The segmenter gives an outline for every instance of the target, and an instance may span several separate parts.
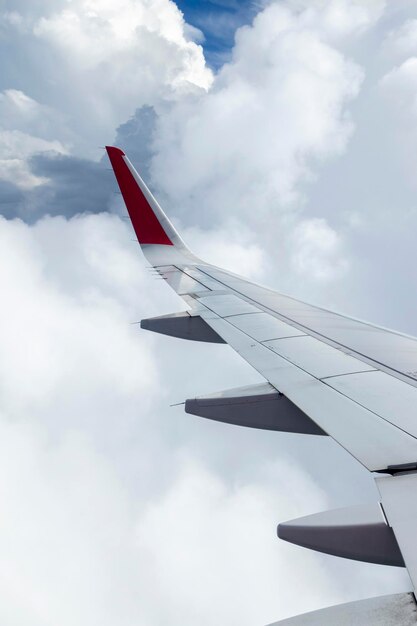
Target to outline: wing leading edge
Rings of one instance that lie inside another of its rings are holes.
[[[417,507],[413,507],[407,518],[406,531],[404,517],[395,514],[397,487],[401,506],[405,506],[406,498],[412,498],[417,468],[417,339],[307,304],[248,281],[237,275],[203,262],[190,251],[124,153],[116,147],[106,147],[107,151],[139,243],[148,260],[174,291],[187,303],[188,311],[143,321],[142,326],[154,331],[189,339],[227,343],[265,378],[267,387],[260,392],[259,385],[245,389],[244,393],[224,392],[212,398],[187,400],[188,412],[235,424],[288,432],[329,435],[370,471],[376,472],[381,501],[382,518],[378,523],[378,532],[399,551],[398,564],[405,563],[415,590],[417,586],[417,552],[412,548],[410,527],[417,522]],[[334,529],[329,533],[308,524],[284,524],[277,531],[282,538],[326,553],[368,560],[367,553],[372,553],[373,562],[394,564],[395,559],[386,557],[387,549],[362,540],[363,555],[357,537],[374,536],[367,519],[351,521],[347,512],[342,533]],[[351,549],[337,549],[338,536],[356,544]],[[256,408],[257,420],[247,411],[250,402]],[[311,541],[312,531],[321,541]],[[369,535],[364,535],[361,529],[366,527]]]

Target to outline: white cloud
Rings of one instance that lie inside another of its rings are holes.
[[[409,56],[411,54],[417,54],[417,19],[407,19],[400,27],[388,33],[384,43],[387,49],[399,55]]]
[[[0,152],[0,176],[3,181],[15,182],[23,189],[29,189],[48,182],[47,178],[31,173],[30,159],[35,153],[53,150],[96,159],[103,155],[98,148],[113,141],[116,127],[132,115],[138,107],[145,105],[160,107],[164,102],[181,98],[186,94],[208,89],[212,80],[212,73],[206,66],[202,48],[192,38],[198,38],[198,32],[186,23],[180,10],[171,0],[152,2],[145,0],[124,0],[118,3],[100,0],[76,0],[72,2],[43,0],[37,3],[15,2],[14,10],[1,13],[0,24],[5,30],[5,37],[0,40],[0,55],[2,59],[2,73],[0,77],[0,127],[2,148]],[[23,56],[26,63],[21,67]]]
[[[254,624],[339,601],[405,589],[405,573],[323,557],[279,542],[274,534],[277,521],[365,498],[361,489],[367,478],[331,442],[254,432],[200,421],[166,405],[192,395],[252,382],[253,372],[224,346],[201,346],[141,332],[131,321],[184,308],[175,296],[164,292],[165,284],[146,276],[127,227],[113,215],[44,218],[32,227],[17,221],[0,220],[0,283],[3,287],[0,314],[0,575],[6,592],[0,602],[0,620],[14,626],[117,624]],[[29,171],[27,161],[39,150],[78,151],[111,141],[116,125],[144,103],[155,105],[161,117],[153,167],[155,182],[170,200],[167,209],[191,227],[184,234],[197,255],[258,280],[286,281],[293,294],[300,284],[317,299],[327,284],[360,307],[363,302],[347,280],[352,261],[347,231],[338,225],[336,211],[342,198],[359,217],[355,231],[358,242],[357,264],[368,296],[395,261],[400,269],[416,267],[411,253],[387,258],[384,271],[364,272],[364,257],[393,245],[392,224],[400,224],[401,200],[394,216],[385,213],[389,233],[378,241],[379,205],[372,194],[384,184],[381,176],[370,186],[365,151],[380,156],[374,122],[382,98],[393,98],[409,125],[415,106],[414,61],[393,69],[373,93],[375,99],[362,120],[355,109],[359,140],[352,162],[343,162],[343,186],[332,169],[322,185],[337,180],[327,193],[333,213],[306,206],[306,183],[318,183],[323,166],[345,152],[355,129],[348,107],[361,93],[364,70],[353,60],[358,35],[370,29],[370,38],[384,37],[373,30],[385,3],[351,1],[274,3],[260,12],[253,26],[240,30],[232,60],[212,82],[200,48],[190,41],[190,31],[173,2],[70,2],[16,2],[16,13],[1,16],[25,51],[28,68],[18,83],[3,86],[0,103],[4,157],[3,178],[28,187],[44,182]],[[358,207],[352,190],[360,187],[355,162],[366,182]],[[387,306],[385,282],[376,307]],[[307,471],[320,475],[321,490]],[[411,273],[405,287],[410,299]],[[367,500],[378,496],[365,488]],[[337,465],[338,476],[327,469]]]
[[[11,131],[18,130],[32,135],[36,135],[41,138],[47,140],[55,140],[57,135],[61,136],[63,133],[65,121],[64,117],[52,108],[35,100],[20,90],[14,89],[7,89],[0,93],[0,118],[2,127]]]
[[[285,235],[292,227],[288,215],[300,202],[300,183],[310,180],[317,165],[344,151],[353,128],[346,106],[358,94],[363,75],[362,70],[328,42],[322,32],[322,18],[328,11],[326,3],[296,12],[289,4],[274,3],[259,13],[251,27],[243,27],[237,32],[232,61],[221,69],[208,93],[182,100],[168,113],[161,117],[154,146],[156,152],[152,164],[153,178],[164,191],[171,205],[200,225],[224,225],[231,218],[237,220],[248,230],[256,228],[270,254],[278,255]]]
[[[292,255],[291,261],[294,271],[306,280],[310,278],[320,281],[334,280],[341,277],[347,270],[347,260],[342,256],[340,236],[322,219],[316,218],[314,219],[301,221],[295,229],[291,243]]]
[[[126,292],[124,298],[132,296],[129,281],[140,287],[133,277],[132,258],[111,242],[120,223],[117,219],[99,218],[74,219],[70,224],[61,219],[46,219],[38,223],[31,233],[21,221],[7,222],[2,219],[1,236],[1,282],[8,294],[1,311],[1,342],[4,348],[0,362],[0,383],[2,390],[3,408],[14,414],[24,415],[26,411],[40,411],[52,405],[65,407],[70,400],[79,402],[80,410],[88,412],[90,399],[98,394],[104,397],[110,390],[113,398],[117,392],[136,395],[146,389],[147,393],[156,381],[151,358],[147,355],[146,344],[139,347],[136,329],[123,321],[120,303],[104,294],[100,283],[112,282],[116,272],[118,285],[113,288],[118,293],[124,284]],[[45,245],[55,251],[59,260],[55,268],[45,256]],[[72,294],[61,291],[69,272],[72,277]],[[101,275],[96,269],[98,262],[104,270]],[[95,283],[91,283],[91,271],[96,275]],[[87,242],[85,231],[92,234]]]
[[[184,20],[176,5],[169,0],[159,0],[151,3],[143,1],[124,0],[120,3],[85,0],[78,0],[38,20],[32,25],[35,36],[47,43],[57,56],[57,65],[61,65],[72,76],[70,101],[72,107],[82,108],[95,128],[100,127],[102,132],[109,134],[141,105],[154,103],[165,97],[174,97],[178,93],[199,88],[207,89],[211,81],[211,72],[206,68],[202,48],[186,37]]]
[[[396,100],[399,103],[406,106],[412,114],[417,114],[417,57],[410,57],[400,65],[395,67],[386,74],[381,80],[381,87],[386,90],[392,99]]]
[[[307,586],[303,603],[316,603],[329,583],[314,553],[303,559],[280,550],[271,524],[282,498],[255,483],[228,489],[220,479],[192,460],[183,460],[171,478],[167,492],[137,503],[105,455],[99,453],[81,433],[65,433],[53,444],[37,425],[9,423],[4,417],[0,422],[0,493],[1,497],[0,544],[2,555],[0,570],[4,593],[0,606],[0,617],[12,626],[53,624],[88,626],[137,623],[150,625],[169,622],[175,625],[191,626],[197,622],[209,626],[215,623],[247,625],[266,622],[289,610],[287,603],[277,600],[277,591],[289,576],[304,579]],[[305,498],[312,499],[315,487],[306,483],[302,492]],[[300,490],[299,477],[293,473],[292,482]],[[315,568],[314,583],[307,575]]]
[[[390,127],[392,135],[392,139],[398,160],[402,163],[402,166],[412,184],[416,188],[414,166],[417,153],[417,55],[408,58],[400,64],[394,67],[383,76],[378,84],[382,102],[386,108],[386,119],[391,121]]]
[[[20,13],[16,11],[7,11],[0,14],[0,25],[19,27],[22,23],[22,17]]]
[[[257,244],[251,233],[236,221],[232,220],[225,224],[224,229],[210,231],[197,228],[184,229],[184,238],[191,249],[204,261],[227,269],[253,279],[259,279],[264,275],[266,262],[264,251]]]
[[[386,6],[386,0],[369,0],[365,3],[360,0],[333,0],[329,2],[324,0],[284,0],[283,4],[300,15],[304,27],[319,30],[323,36],[331,40],[338,41],[352,35],[356,37],[361,36],[368,28],[374,27],[376,23],[383,14]]]
[[[241,380],[239,359],[223,346],[195,346],[164,337],[157,350],[155,338],[128,323],[140,317],[176,308],[177,297],[169,295],[166,285],[147,276],[126,225],[117,218],[104,214],[72,218],[44,218],[31,227],[19,221],[0,220],[0,281],[3,293],[0,324],[0,533],[0,574],[5,592],[0,601],[0,618],[13,626],[40,626],[48,622],[66,625],[160,624],[169,621],[173,626],[218,623],[242,626],[268,622],[288,614],[352,597],[352,591],[334,578],[325,557],[278,542],[275,532],[277,522],[328,507],[327,496],[289,455],[301,440],[213,424],[165,408],[181,382],[181,395],[203,383],[227,387],[233,375]],[[398,573],[346,562],[347,572],[362,580],[361,592],[365,595],[405,585]],[[316,441],[315,448],[331,457],[336,452],[326,440]]]
[[[62,123],[60,116],[47,106],[42,105],[19,90],[9,89],[0,93],[0,179],[13,183],[24,189],[29,189],[45,183],[47,179],[43,177],[35,176],[31,171],[29,160],[35,153],[51,151],[64,154],[68,151],[61,141],[54,138]]]
[[[280,494],[274,497],[269,489],[254,483],[242,484],[229,487],[199,464],[185,459],[173,488],[149,507],[137,528],[139,549],[153,555],[152,572],[155,591],[152,598],[149,623],[172,621],[174,615],[182,616],[183,623],[190,624],[198,623],[207,626],[214,624],[243,624],[266,623],[287,612],[289,608],[281,594],[279,606],[271,600],[289,577],[298,576],[305,580],[306,569],[317,568],[315,578],[305,588],[304,604],[316,603],[329,581],[313,554],[300,566],[299,556],[280,549],[270,523],[279,510],[282,500],[291,499],[290,490],[297,491],[297,502],[311,498],[310,487],[317,498],[317,488],[304,482],[296,471],[291,473],[286,486],[280,485]],[[276,462],[273,469],[278,477],[285,470],[286,464]],[[157,599],[164,597],[164,607]]]
[[[24,189],[29,189],[47,182],[47,178],[37,176],[32,173],[27,160],[33,155],[39,152],[45,152],[52,151],[60,153],[65,153],[66,151],[63,145],[58,141],[48,141],[22,132],[18,130],[8,131],[0,128],[0,179],[6,181],[10,182]]]

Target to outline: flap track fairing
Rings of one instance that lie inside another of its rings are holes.
[[[187,311],[145,319],[140,322],[141,328],[162,334],[179,338],[203,342],[216,343],[225,343],[223,339],[199,316],[191,316]]]
[[[386,521],[380,507],[376,505],[363,505],[328,511],[304,517],[279,524],[277,532],[279,538],[294,544],[328,554],[359,561],[393,566],[404,567],[404,561],[393,531]]]
[[[191,414],[226,423],[242,426],[267,430],[315,435],[327,435],[324,431],[284,395],[280,393],[269,383],[256,385],[229,390],[203,397],[186,400],[185,411]]]

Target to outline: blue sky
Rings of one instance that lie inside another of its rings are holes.
[[[237,29],[242,26],[250,23],[259,10],[259,3],[252,1],[244,0],[240,2],[233,0],[199,2],[191,0],[185,0],[177,3],[179,7],[183,12],[187,22],[201,30],[204,36],[203,45],[207,61],[213,68],[217,69],[230,57],[230,53],[234,43],[234,36]]]

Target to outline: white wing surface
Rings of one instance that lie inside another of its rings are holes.
[[[402,500],[413,497],[414,481],[402,482],[401,477],[417,472],[417,342],[415,338],[301,302],[202,261],[190,252],[124,153],[117,148],[107,147],[108,154],[140,245],[150,263],[185,302],[188,310],[183,313],[143,321],[143,327],[184,338],[227,343],[265,378],[267,385],[240,394],[227,392],[204,400],[189,401],[190,412],[239,424],[239,407],[251,402],[262,412],[269,411],[266,421],[256,422],[256,415],[251,420],[247,413],[242,424],[288,431],[294,419],[294,432],[329,435],[369,470],[381,474],[379,488],[384,509],[384,494],[389,491],[389,500],[401,482]],[[397,530],[391,504],[385,512],[384,522],[391,547],[393,531],[414,585],[417,585],[417,550],[412,554],[409,537],[405,541],[403,531]],[[410,523],[417,522],[417,506]],[[358,541],[355,522],[354,541]],[[343,527],[351,527],[348,519]],[[390,488],[384,488],[387,480]]]

